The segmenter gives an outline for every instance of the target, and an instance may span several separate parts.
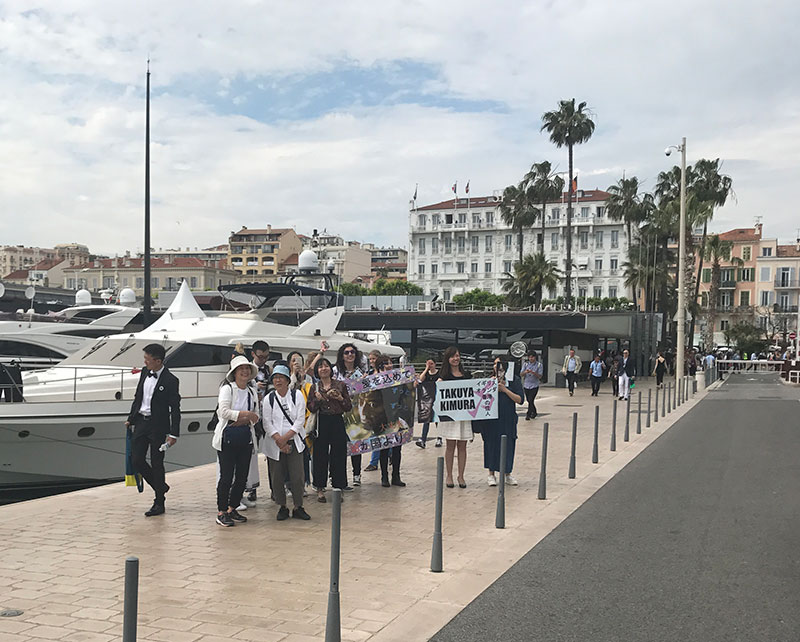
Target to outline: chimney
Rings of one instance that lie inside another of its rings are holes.
[[[762,222],[761,224],[760,222],[755,224],[755,232],[756,236],[761,237],[762,233]]]
[[[95,268],[99,268],[100,266],[100,261],[98,260],[94,260],[93,265]]]
[[[267,232],[270,233],[272,229],[271,224],[267,224]]]

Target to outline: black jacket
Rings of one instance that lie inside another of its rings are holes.
[[[151,421],[152,428],[156,434],[171,435],[178,438],[180,431],[180,405],[179,380],[165,367],[158,379],[151,401]],[[139,412],[143,397],[143,386],[149,372],[146,368],[143,368],[129,415],[128,421],[133,424]]]
[[[621,374],[624,371],[629,378],[636,376],[636,370],[635,361],[633,357],[629,356],[626,364],[623,357],[619,358],[618,372]]]

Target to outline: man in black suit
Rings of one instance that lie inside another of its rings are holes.
[[[144,360],[145,366],[142,371],[126,426],[133,429],[132,454],[132,461],[134,468],[155,491],[154,505],[146,512],[145,516],[159,515],[165,513],[165,495],[169,488],[165,481],[164,451],[160,449],[164,443],[171,446],[176,443],[180,429],[180,400],[178,379],[163,365],[165,350],[161,344],[150,344],[144,347]],[[150,465],[146,460],[148,447],[150,451]]]
[[[630,392],[630,382],[636,375],[636,368],[634,359],[630,357],[629,350],[625,349],[622,356],[619,361],[618,369],[619,383],[619,400],[629,400]]]

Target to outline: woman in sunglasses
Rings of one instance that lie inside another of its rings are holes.
[[[333,369],[333,378],[340,381],[354,380],[358,380],[364,377],[367,372],[367,366],[363,355],[354,343],[345,343],[338,349],[336,363]],[[362,455],[352,455],[351,462],[353,473],[353,486],[361,486],[361,475]]]

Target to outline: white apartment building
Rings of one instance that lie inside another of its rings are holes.
[[[444,300],[476,288],[497,294],[502,294],[502,283],[519,257],[518,236],[502,220],[497,196],[450,200],[411,210],[408,268],[408,280],[422,287],[426,294],[437,294]],[[601,190],[578,190],[573,202],[572,248],[573,268],[573,295],[580,297],[631,297],[631,289],[625,286],[622,267],[627,258],[628,244],[623,223],[609,220],[605,213],[606,192]],[[548,204],[546,210],[544,248],[546,256],[564,272],[566,265],[566,192],[561,203]],[[523,234],[523,254],[537,253],[541,239],[541,220]],[[544,298],[554,298],[564,294],[563,279],[556,290],[544,293]]]

